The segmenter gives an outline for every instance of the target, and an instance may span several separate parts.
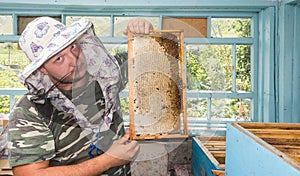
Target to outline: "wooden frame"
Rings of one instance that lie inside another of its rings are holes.
[[[163,133],[159,131],[155,134],[137,134],[136,127],[135,118],[136,118],[135,114],[134,103],[135,99],[134,95],[135,91],[134,84],[134,50],[133,46],[134,34],[128,32],[128,72],[129,94],[129,103],[130,129],[131,133],[130,134],[130,139],[139,140],[155,139],[164,138],[187,138],[188,136],[187,122],[186,97],[186,83],[185,68],[184,45],[184,40],[183,31],[179,30],[152,30],[149,35],[155,35],[158,33],[179,33],[179,42],[178,46],[179,56],[180,65],[181,87],[181,115],[183,122],[183,126],[181,125],[182,123],[180,122],[180,131],[183,127],[183,133]],[[180,116],[179,119],[180,120]]]

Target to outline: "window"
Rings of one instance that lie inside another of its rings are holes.
[[[9,89],[16,88],[24,88],[24,86],[19,83],[17,75],[20,70],[25,67],[25,65],[29,64],[29,61],[25,55],[18,47],[17,43],[10,42],[6,42],[4,43],[0,43],[0,75],[1,79],[0,84],[0,88],[2,88],[7,89],[12,96],[13,94],[14,90],[8,90],[8,87]],[[10,102],[14,102],[19,96],[16,97],[0,94],[0,113],[5,113],[5,114],[9,113],[11,108],[13,104]],[[21,95],[23,91],[19,92],[16,92],[16,95]]]
[[[117,6],[113,8],[105,7],[99,4],[95,7],[89,6],[83,6],[78,10],[79,6],[75,8],[62,4],[61,9],[40,5],[45,10],[32,9],[28,11],[18,10],[22,7],[12,9],[0,10],[0,39],[1,65],[18,64],[12,56],[9,61],[8,50],[3,48],[8,44],[14,45],[11,53],[21,53],[17,46],[18,38],[17,30],[18,28],[18,16],[41,16],[50,14],[58,17],[67,25],[82,17],[87,18],[94,22],[96,33],[108,49],[113,54],[127,50],[127,37],[122,34],[123,30],[130,19],[138,17],[146,18],[153,23],[155,29],[162,29],[179,28],[184,29],[185,33],[186,72],[187,78],[187,109],[190,122],[197,121],[208,123],[215,121],[223,123],[234,120],[245,120],[264,121],[265,115],[274,115],[275,110],[274,97],[274,60],[275,32],[274,27],[277,2],[266,1],[262,2],[258,1],[256,5],[248,7],[246,1],[234,3],[230,5],[224,4],[209,3],[202,7],[201,2],[191,5],[191,1],[187,1],[184,7],[176,3],[164,10],[159,4],[155,6],[147,3],[142,9],[139,5],[129,4],[125,7]],[[121,92],[124,114],[126,115],[128,111],[127,91]],[[17,58],[27,58],[21,55]],[[265,103],[269,103],[266,108]]]
[[[159,23],[163,24],[162,28],[166,29],[175,28],[184,28],[187,40],[195,38],[196,42],[186,42],[186,63],[188,96],[188,115],[190,118],[213,119],[251,119],[251,104],[252,100],[251,91],[251,60],[251,46],[253,43],[249,42],[243,43],[243,39],[252,39],[251,32],[252,26],[251,17],[247,18],[203,17],[187,17],[183,18],[173,17],[150,17],[144,16],[147,20],[151,21],[155,29],[160,28]],[[68,25],[82,17],[87,18],[93,22],[97,36],[102,37],[124,37],[122,32],[125,28],[128,21],[137,17],[120,17],[118,16],[112,17],[108,15],[104,16],[92,16],[84,15],[72,16],[66,15],[66,24]],[[21,62],[19,61],[10,61],[14,58],[23,58],[18,56],[12,56],[17,50],[16,44],[11,44],[7,43],[2,46],[2,51],[7,53],[1,54],[3,65],[8,64],[13,64],[10,62]],[[114,54],[126,51],[126,44],[118,43],[112,44],[105,43],[106,47]],[[12,25],[12,20],[11,16],[3,16],[1,19],[5,18],[6,24]],[[129,113],[126,104],[127,98],[123,98],[124,115]],[[9,50],[12,54],[8,59],[5,58]],[[240,97],[238,92],[243,92],[244,96]],[[209,39],[216,39],[211,41]],[[112,38],[111,40],[117,40]]]
[[[188,109],[189,117],[194,118],[215,119],[230,120],[234,119],[245,120],[251,120],[252,102],[252,89],[251,64],[254,59],[252,54],[251,47],[253,43],[246,44],[242,43],[245,38],[251,38],[251,18],[211,18],[211,23],[208,24],[210,36],[198,44],[187,44],[186,48],[187,70],[187,86],[190,91],[193,98],[189,101]]]
[[[0,35],[12,35],[13,33],[13,27],[12,23],[13,25],[12,21],[13,19],[11,15],[0,15],[0,27],[1,25],[0,31]]]

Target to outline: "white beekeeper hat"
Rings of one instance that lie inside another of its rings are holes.
[[[80,20],[75,22],[67,27],[62,23],[52,18],[48,17],[39,17],[34,20],[28,24],[22,33],[20,37],[19,44],[21,48],[32,62],[24,68],[20,81],[24,84],[25,80],[36,70],[53,56],[70,44],[74,41],[81,35],[85,32],[92,26],[91,22],[85,19]]]

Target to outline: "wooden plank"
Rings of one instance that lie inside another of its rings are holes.
[[[185,63],[184,46],[184,34],[182,30],[180,33],[180,50],[179,54],[180,60],[181,78],[182,90],[182,103],[183,109],[182,107],[183,113],[183,125],[184,135],[188,135],[188,121],[187,116],[188,118],[187,111],[187,102],[186,104],[187,97],[186,93],[187,91],[186,78]]]
[[[0,166],[1,170],[3,168],[10,168],[9,165],[9,161],[6,159],[0,159]]]
[[[294,150],[295,149],[300,151],[300,146],[298,145],[289,145],[283,144],[279,143],[281,144],[274,144],[273,146],[279,149],[284,150]]]
[[[300,124],[298,123],[268,123],[252,122],[238,122],[239,125],[246,129],[271,129],[281,129],[296,130],[300,130]]]
[[[300,157],[298,157],[288,156],[290,157],[297,162],[300,163]]]
[[[209,144],[205,143],[203,145],[208,148],[225,148],[226,146],[226,144],[216,143],[207,143]]]
[[[13,174],[11,167],[10,168],[9,163],[7,159],[3,160],[0,160],[0,170],[1,168],[0,173],[0,175],[3,176],[12,176]]]
[[[300,154],[299,153],[297,154],[293,153],[289,153],[285,152],[286,155],[297,162],[300,163]]]
[[[13,172],[11,171],[0,171],[0,176],[13,176]]]
[[[224,136],[198,136],[194,138],[198,139],[196,140],[205,141],[226,141],[226,137]]]
[[[203,141],[199,140],[205,145],[222,145],[220,146],[226,145],[225,141]]]
[[[225,151],[226,150],[226,146],[209,146],[203,145],[210,151]]]
[[[188,135],[180,134],[171,134],[173,135],[168,134],[154,135],[135,135],[134,133],[133,139],[136,140],[146,140],[161,139],[166,139],[168,138],[173,139],[188,138]]]
[[[129,94],[129,114],[130,122],[134,122],[134,87],[133,82],[134,78],[133,77],[133,73],[132,69],[128,69],[128,76]],[[132,68],[133,66],[133,54],[132,43],[133,37],[132,39],[132,34],[129,30],[128,35],[128,68]],[[129,124],[130,128],[130,137],[131,141],[134,137],[135,135],[135,128],[134,123],[131,123]]]
[[[214,175],[215,176],[225,176],[225,171],[223,170],[212,170],[212,172]]]
[[[275,134],[273,133],[282,134],[287,134],[285,133],[292,134],[300,134],[300,128],[299,130],[291,129],[273,129],[275,128],[267,129],[254,129],[250,128],[252,129],[246,129],[249,131],[255,134],[266,133],[270,133]]]
[[[225,156],[221,156],[219,157],[215,156],[216,160],[220,163],[224,163],[222,164],[217,165],[219,166],[219,170],[220,169],[223,168],[221,169],[225,168],[225,159],[226,157]]]
[[[225,159],[225,153],[227,152],[223,151],[208,151],[215,157],[224,157]]]
[[[298,139],[296,138],[300,139],[300,134],[294,134],[290,133],[292,134],[284,133],[283,134],[277,133],[254,133],[254,135],[258,136],[260,138],[268,138],[283,139],[296,139],[294,138]]]
[[[261,139],[271,145],[271,146],[285,144],[287,146],[292,146],[299,145],[300,139],[286,138],[273,138],[270,137],[266,138],[259,138]]]

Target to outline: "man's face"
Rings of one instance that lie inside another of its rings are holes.
[[[58,84],[58,87],[64,89],[69,90],[76,85],[78,85],[76,87],[80,86],[84,83],[86,71],[86,61],[79,44],[77,41],[75,41],[60,52],[53,56],[50,60],[43,64],[43,65],[40,69],[44,74],[48,75],[51,80],[52,80],[54,84]]]

